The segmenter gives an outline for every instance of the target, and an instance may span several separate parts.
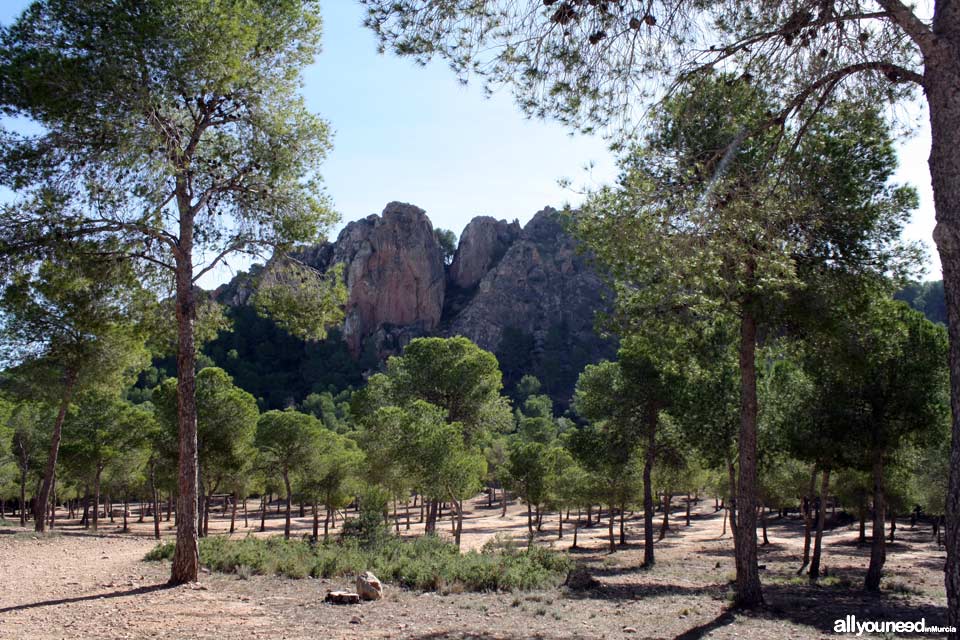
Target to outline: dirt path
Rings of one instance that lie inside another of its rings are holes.
[[[657,545],[658,563],[651,571],[640,571],[642,522],[631,518],[627,527],[630,543],[613,555],[606,554],[606,525],[582,529],[575,557],[597,577],[603,587],[580,594],[557,589],[521,594],[421,594],[387,586],[386,600],[355,607],[336,607],[321,603],[326,590],[349,586],[349,580],[294,580],[259,576],[243,581],[234,576],[204,575],[201,585],[165,588],[169,564],[142,562],[143,555],[154,545],[150,523],[133,523],[133,534],[116,534],[108,525],[95,537],[70,524],[43,539],[10,527],[0,534],[0,639],[123,638],[406,638],[431,639],[465,637],[490,639],[553,638],[819,638],[832,636],[833,620],[852,612],[864,619],[942,620],[946,611],[942,577],[943,552],[930,540],[929,530],[902,525],[888,555],[888,592],[881,597],[864,595],[858,587],[866,566],[868,549],[852,544],[857,531],[841,526],[825,535],[826,587],[810,587],[794,575],[798,563],[802,525],[796,520],[771,522],[769,545],[760,548],[768,607],[748,615],[728,615],[728,580],[733,576],[732,543],[728,534],[721,538],[722,517],[702,502],[691,527],[685,527],[679,510],[674,516],[675,530]],[[505,520],[481,498],[472,502],[465,526],[464,545],[475,549],[498,532],[526,538],[526,511],[521,504],[512,505]],[[556,540],[556,514],[547,517],[539,543],[567,547],[573,527],[566,523],[564,540]],[[229,522],[217,514],[210,529],[222,531]],[[271,518],[268,534],[282,528],[282,518]],[[310,517],[296,523],[305,531],[310,525]]]

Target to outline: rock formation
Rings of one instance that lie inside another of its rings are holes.
[[[450,285],[463,289],[470,289],[476,286],[492,267],[498,263],[522,232],[518,221],[509,224],[504,220],[498,221],[488,215],[475,218],[468,223],[461,235],[453,261],[450,267],[448,281]]]
[[[468,336],[479,345],[497,354],[504,369],[507,386],[516,382],[521,373],[530,372],[540,377],[547,391],[556,396],[567,396],[584,365],[614,354],[612,342],[600,338],[594,328],[596,312],[605,307],[606,286],[587,258],[579,253],[575,241],[564,229],[558,211],[548,208],[536,214],[498,263],[483,276],[471,298],[450,321],[445,334]]]
[[[374,601],[382,599],[383,595],[383,588],[381,583],[377,577],[371,572],[368,571],[356,576],[356,591],[362,600]]]
[[[353,353],[359,355],[365,339],[385,327],[404,327],[411,336],[432,332],[439,323],[443,306],[445,287],[445,273],[441,249],[434,236],[432,224],[423,210],[408,204],[390,202],[380,216],[372,215],[347,225],[333,245],[322,245],[303,252],[300,258],[319,269],[324,269],[336,263],[344,263],[348,294],[343,331],[343,335]]]
[[[525,372],[539,376],[546,392],[563,404],[569,400],[576,378],[584,365],[614,355],[614,343],[600,337],[594,329],[595,313],[606,306],[606,286],[587,258],[578,252],[575,240],[565,231],[560,213],[549,208],[537,213],[522,230],[519,223],[485,217],[474,218],[464,229],[452,263],[447,269],[431,223],[424,211],[412,205],[392,202],[381,213],[346,225],[337,240],[301,251],[298,258],[321,270],[342,262],[348,295],[342,334],[354,357],[382,359],[401,350],[413,338],[424,335],[464,335],[499,356],[508,390]],[[250,277],[222,288],[219,299],[230,304],[243,304],[250,293]]]

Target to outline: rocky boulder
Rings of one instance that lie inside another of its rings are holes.
[[[371,572],[368,571],[356,576],[356,591],[359,595],[361,599],[371,601],[380,600],[383,596],[383,588],[381,583],[377,577]]]

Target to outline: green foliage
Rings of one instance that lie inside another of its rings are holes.
[[[320,18],[313,2],[229,5],[211,9],[205,2],[142,2],[135,11],[101,0],[85,3],[82,8],[60,0],[38,0],[0,34],[0,73],[3,79],[0,99],[6,111],[39,123],[36,134],[8,134],[0,160],[2,181],[22,195],[66,188],[77,195],[75,206],[44,208],[42,198],[24,200],[15,221],[24,225],[12,235],[47,240],[45,224],[72,232],[106,234],[138,242],[127,254],[166,263],[181,231],[167,207],[170,202],[194,223],[191,233],[195,251],[220,257],[232,251],[256,251],[262,246],[283,247],[292,242],[314,240],[334,218],[314,172],[330,148],[328,124],[308,112],[299,91],[301,71],[319,50]]]
[[[130,382],[146,364],[142,312],[147,307],[147,300],[128,264],[114,259],[105,259],[95,254],[99,249],[107,252],[110,248],[87,243],[76,246],[71,252],[38,262],[16,274],[4,285],[0,301],[0,353],[6,362],[15,366],[13,370],[14,391],[23,395],[59,400],[67,387],[73,390],[114,387]]]
[[[319,418],[327,429],[340,433],[352,428],[352,419],[349,400],[350,392],[342,392],[335,397],[329,391],[320,393],[311,393],[305,398],[300,406],[300,410]]]
[[[206,368],[197,373],[196,386],[198,448],[199,469],[205,487],[211,492],[232,473],[249,465],[253,456],[253,442],[259,415],[255,400],[250,394],[235,386],[229,375],[220,368]],[[159,420],[175,443],[177,430],[177,382],[175,378],[168,378],[162,382],[153,395]]]
[[[231,540],[220,537],[206,538],[200,541],[201,562],[213,570],[228,573],[237,573],[243,568],[257,574],[286,576],[292,578],[317,577],[330,578],[371,571],[382,580],[408,588],[426,591],[445,591],[449,589],[461,589],[471,591],[521,591],[557,585],[572,564],[566,556],[537,547],[524,552],[512,548],[499,552],[489,551],[460,553],[456,547],[433,536],[426,536],[412,540],[388,539],[376,548],[365,549],[355,543],[347,542],[324,545],[311,545],[306,541],[248,537],[242,540]],[[151,561],[173,558],[174,543],[157,545],[145,558]]]
[[[366,486],[359,496],[359,513],[357,517],[348,519],[344,522],[341,534],[341,540],[355,542],[365,549],[377,548],[385,544],[392,534],[384,516],[388,508],[389,494],[379,486]]]
[[[529,397],[538,394],[542,386],[539,380],[535,376],[528,374],[524,374],[516,386],[515,392],[518,400],[525,402]]]
[[[129,487],[136,479],[146,461],[150,436],[156,425],[153,414],[149,407],[142,405],[133,405],[125,401],[115,392],[86,392],[77,398],[75,408],[68,417],[64,424],[61,454],[64,465],[74,477],[92,484],[94,477],[107,470],[107,474]]]
[[[597,190],[574,219],[579,233],[616,278],[618,325],[640,332],[651,318],[690,322],[729,314],[739,318],[744,312],[769,322],[789,295],[823,278],[840,273],[876,278],[909,272],[918,257],[916,247],[900,240],[899,233],[917,199],[913,189],[887,185],[896,165],[890,136],[876,110],[861,104],[843,104],[825,112],[805,136],[794,154],[784,137],[769,129],[763,136],[745,136],[769,117],[770,97],[755,85],[713,73],[685,87],[658,108],[646,139],[629,149],[621,161],[622,174],[616,186]]]
[[[381,473],[394,466],[400,474],[426,495],[439,499],[458,501],[472,496],[479,488],[486,471],[486,460],[480,451],[467,445],[462,426],[458,423],[447,423],[444,409],[418,399],[403,407],[389,406],[377,410],[367,422],[365,445],[369,461]]]
[[[292,410],[282,411],[273,410],[265,413],[258,418],[254,443],[264,456],[268,465],[281,470],[285,473],[306,467],[315,456],[319,447],[322,425],[315,417]]]
[[[947,322],[946,302],[942,280],[922,282],[910,282],[902,289],[895,294],[895,299],[905,301],[913,308],[923,313],[929,320],[946,326]]]
[[[510,90],[519,108],[528,116],[556,119],[578,129],[629,135],[648,113],[647,109],[680,83],[719,68],[737,69],[744,81],[770,87],[782,105],[790,104],[783,117],[819,106],[834,92],[868,96],[877,102],[911,96],[910,82],[923,83],[919,47],[931,48],[926,13],[906,4],[894,11],[863,12],[860,5],[825,6],[817,0],[773,4],[756,0],[607,2],[499,0],[478,4],[456,0],[361,0],[369,12],[364,23],[377,35],[380,50],[412,58],[422,65],[437,57],[463,81],[476,76],[487,91]],[[852,14],[857,16],[860,37],[838,38]]]
[[[231,374],[237,385],[259,399],[262,409],[282,409],[304,400],[309,394],[328,392],[339,393],[351,387],[359,388],[364,381],[359,363],[353,359],[338,330],[332,329],[327,340],[316,342],[303,340],[291,334],[269,319],[261,316],[247,304],[227,309],[233,329],[230,333],[222,332],[203,350],[217,365]],[[158,363],[169,371],[175,371],[175,363],[172,359]]]
[[[49,406],[43,403],[24,401],[13,406],[5,425],[9,438],[9,450],[16,472],[16,485],[8,486],[9,495],[18,495],[21,482],[27,496],[31,494],[32,480],[42,474],[54,418],[54,413]]]
[[[405,347],[402,356],[389,358],[387,365],[390,400],[401,406],[419,399],[444,410],[447,421],[462,423],[464,442],[469,446],[482,443],[490,431],[503,431],[510,421],[509,407],[500,394],[502,388],[501,375],[496,358],[467,339],[459,336],[452,338],[416,338]]]
[[[443,255],[444,264],[449,265],[452,261],[457,248],[457,235],[452,231],[447,229],[437,228],[434,231],[434,235]]]
[[[326,338],[328,329],[341,323],[344,316],[343,308],[347,300],[347,293],[343,278],[343,264],[338,264],[323,275],[302,263],[287,259],[278,259],[266,268],[251,301],[254,308],[261,314],[274,320],[277,325],[290,333],[307,341],[318,341]]]

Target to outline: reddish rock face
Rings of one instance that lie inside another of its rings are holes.
[[[432,224],[423,210],[408,204],[393,202],[386,206],[381,216],[374,215],[348,225],[337,239],[333,262],[345,264],[345,278],[349,293],[344,326],[344,336],[352,352],[356,355],[361,349],[363,340],[384,325],[411,327],[427,332],[433,330],[440,321],[444,298],[445,278],[442,251],[434,236]]]

